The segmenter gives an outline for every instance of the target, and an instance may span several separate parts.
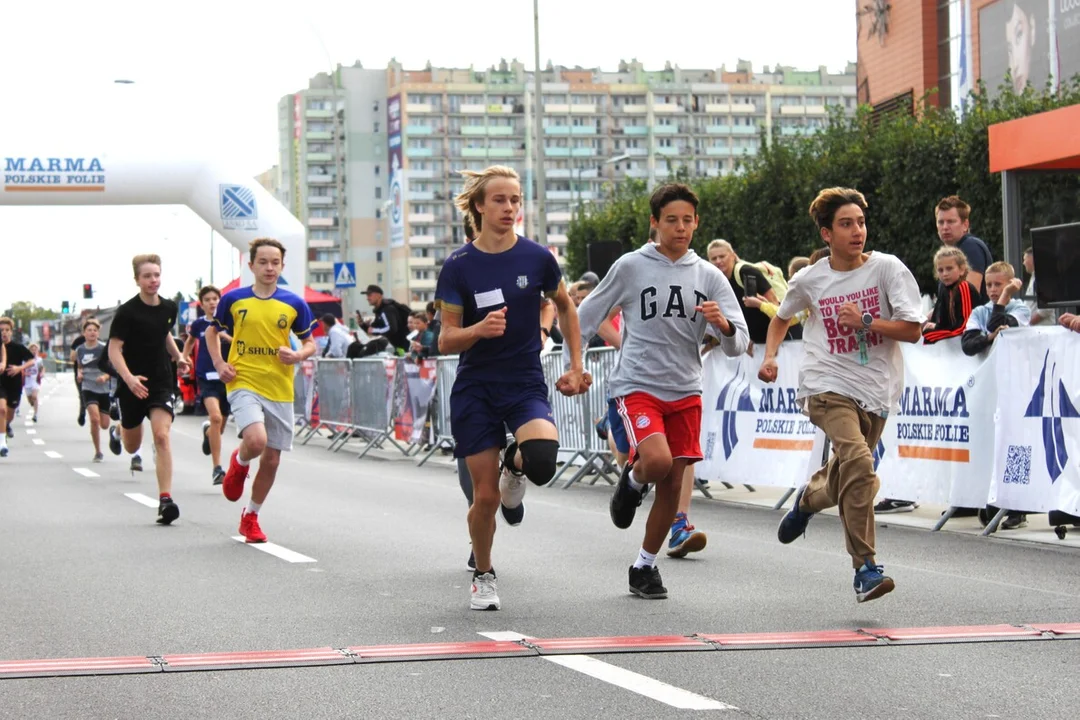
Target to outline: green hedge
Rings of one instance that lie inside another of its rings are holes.
[[[819,189],[837,185],[857,188],[868,198],[868,247],[896,254],[913,270],[924,293],[936,288],[931,257],[938,246],[933,211],[940,198],[957,193],[972,206],[972,232],[986,240],[997,260],[1003,257],[1003,241],[1000,175],[988,172],[988,127],[992,124],[1080,102],[1080,76],[1056,94],[1029,89],[1018,96],[1005,87],[992,99],[982,87],[970,97],[969,109],[963,117],[927,106],[913,116],[900,114],[874,118],[868,107],[861,108],[854,118],[832,115],[826,128],[817,134],[775,141],[745,161],[738,172],[718,178],[691,178],[684,168],[676,176],[692,185],[701,200],[694,249],[700,253],[712,238],[726,238],[744,260],[766,260],[785,268],[791,256],[808,255],[822,243],[806,211]],[[587,269],[586,248],[591,241],[620,240],[628,252],[645,242],[649,227],[648,193],[644,181],[628,180],[609,187],[604,203],[579,209],[568,230],[567,275],[576,278]],[[1025,235],[1030,227],[1080,220],[1080,175],[1057,173],[1026,176],[1022,184]]]

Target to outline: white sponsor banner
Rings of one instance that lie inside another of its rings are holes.
[[[993,420],[996,398],[994,363],[983,356],[969,357],[963,354],[959,337],[929,345],[903,344],[905,376],[899,411],[889,418],[875,453],[882,497],[964,507],[983,507],[987,501],[992,470],[994,431]]]
[[[963,355],[958,338],[929,346],[904,344],[905,382],[900,411],[890,416],[874,453],[876,467],[882,483],[880,495],[937,504],[981,507],[987,503],[993,461],[995,378],[992,365],[983,358]],[[701,442],[705,459],[697,468],[698,477],[738,484],[790,487],[802,484],[822,463],[824,438],[794,402],[804,353],[802,342],[784,342],[778,357],[779,375],[776,383],[765,384],[756,379],[764,351],[759,347],[755,357],[729,358],[715,351],[705,358],[703,385],[703,416]]]
[[[757,346],[754,358],[744,355],[732,359],[715,349],[704,358],[703,393],[703,414],[701,440],[704,459],[696,468],[697,476],[704,479],[759,486],[792,487],[804,478],[816,430],[795,402],[799,370],[804,358],[802,342],[784,342],[778,356],[779,373],[776,383],[764,384],[757,377],[765,349]]]
[[[993,504],[1011,509],[1032,512],[1060,510],[1076,515],[1080,513],[1080,356],[1080,336],[1063,328],[1028,328],[1004,334],[996,342],[995,354],[997,382],[1000,388],[996,426],[997,431],[990,499]]]

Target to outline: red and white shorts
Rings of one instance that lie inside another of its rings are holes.
[[[692,395],[673,402],[666,402],[646,393],[637,392],[616,399],[617,408],[624,425],[631,447],[631,461],[635,457],[638,445],[653,435],[661,434],[665,436],[673,459],[686,459],[693,463],[703,459],[700,443],[700,435],[702,415],[701,395]]]

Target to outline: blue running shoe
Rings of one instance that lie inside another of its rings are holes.
[[[702,531],[697,531],[693,525],[689,524],[685,514],[679,513],[676,517],[676,521],[672,526],[667,555],[673,558],[681,558],[692,552],[698,552],[704,549],[707,543],[707,535]]]
[[[893,579],[883,574],[884,567],[880,565],[872,565],[865,561],[863,566],[855,571],[853,586],[856,594],[856,600],[860,603],[877,599],[891,592],[896,587]]]
[[[805,485],[796,492],[793,508],[782,518],[777,531],[779,541],[784,544],[789,544],[804,534],[808,523],[815,513],[810,513],[800,510],[801,501],[807,486]]]
[[[605,415],[594,423],[594,427],[597,434],[600,439],[607,441],[609,429],[609,423],[607,415]]]

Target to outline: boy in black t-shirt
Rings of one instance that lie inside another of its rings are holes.
[[[116,393],[120,409],[123,447],[133,454],[131,471],[142,471],[141,459],[135,454],[142,445],[142,422],[149,417],[156,454],[155,468],[159,490],[159,512],[158,523],[168,525],[179,517],[179,508],[171,498],[172,460],[169,436],[173,419],[173,401],[176,383],[170,360],[175,361],[183,372],[187,372],[190,364],[181,354],[171,333],[178,314],[177,303],[159,296],[161,261],[158,255],[138,255],[132,260],[135,277],[140,293],[119,307],[112,323],[108,352],[109,361],[121,380]],[[114,432],[109,444],[113,454],[119,454],[119,439]]]
[[[8,457],[7,439],[14,436],[12,425],[16,410],[20,404],[23,387],[23,372],[34,364],[34,357],[26,347],[13,341],[14,321],[7,317],[0,317],[0,333],[6,358],[6,365],[0,375],[0,457]]]

